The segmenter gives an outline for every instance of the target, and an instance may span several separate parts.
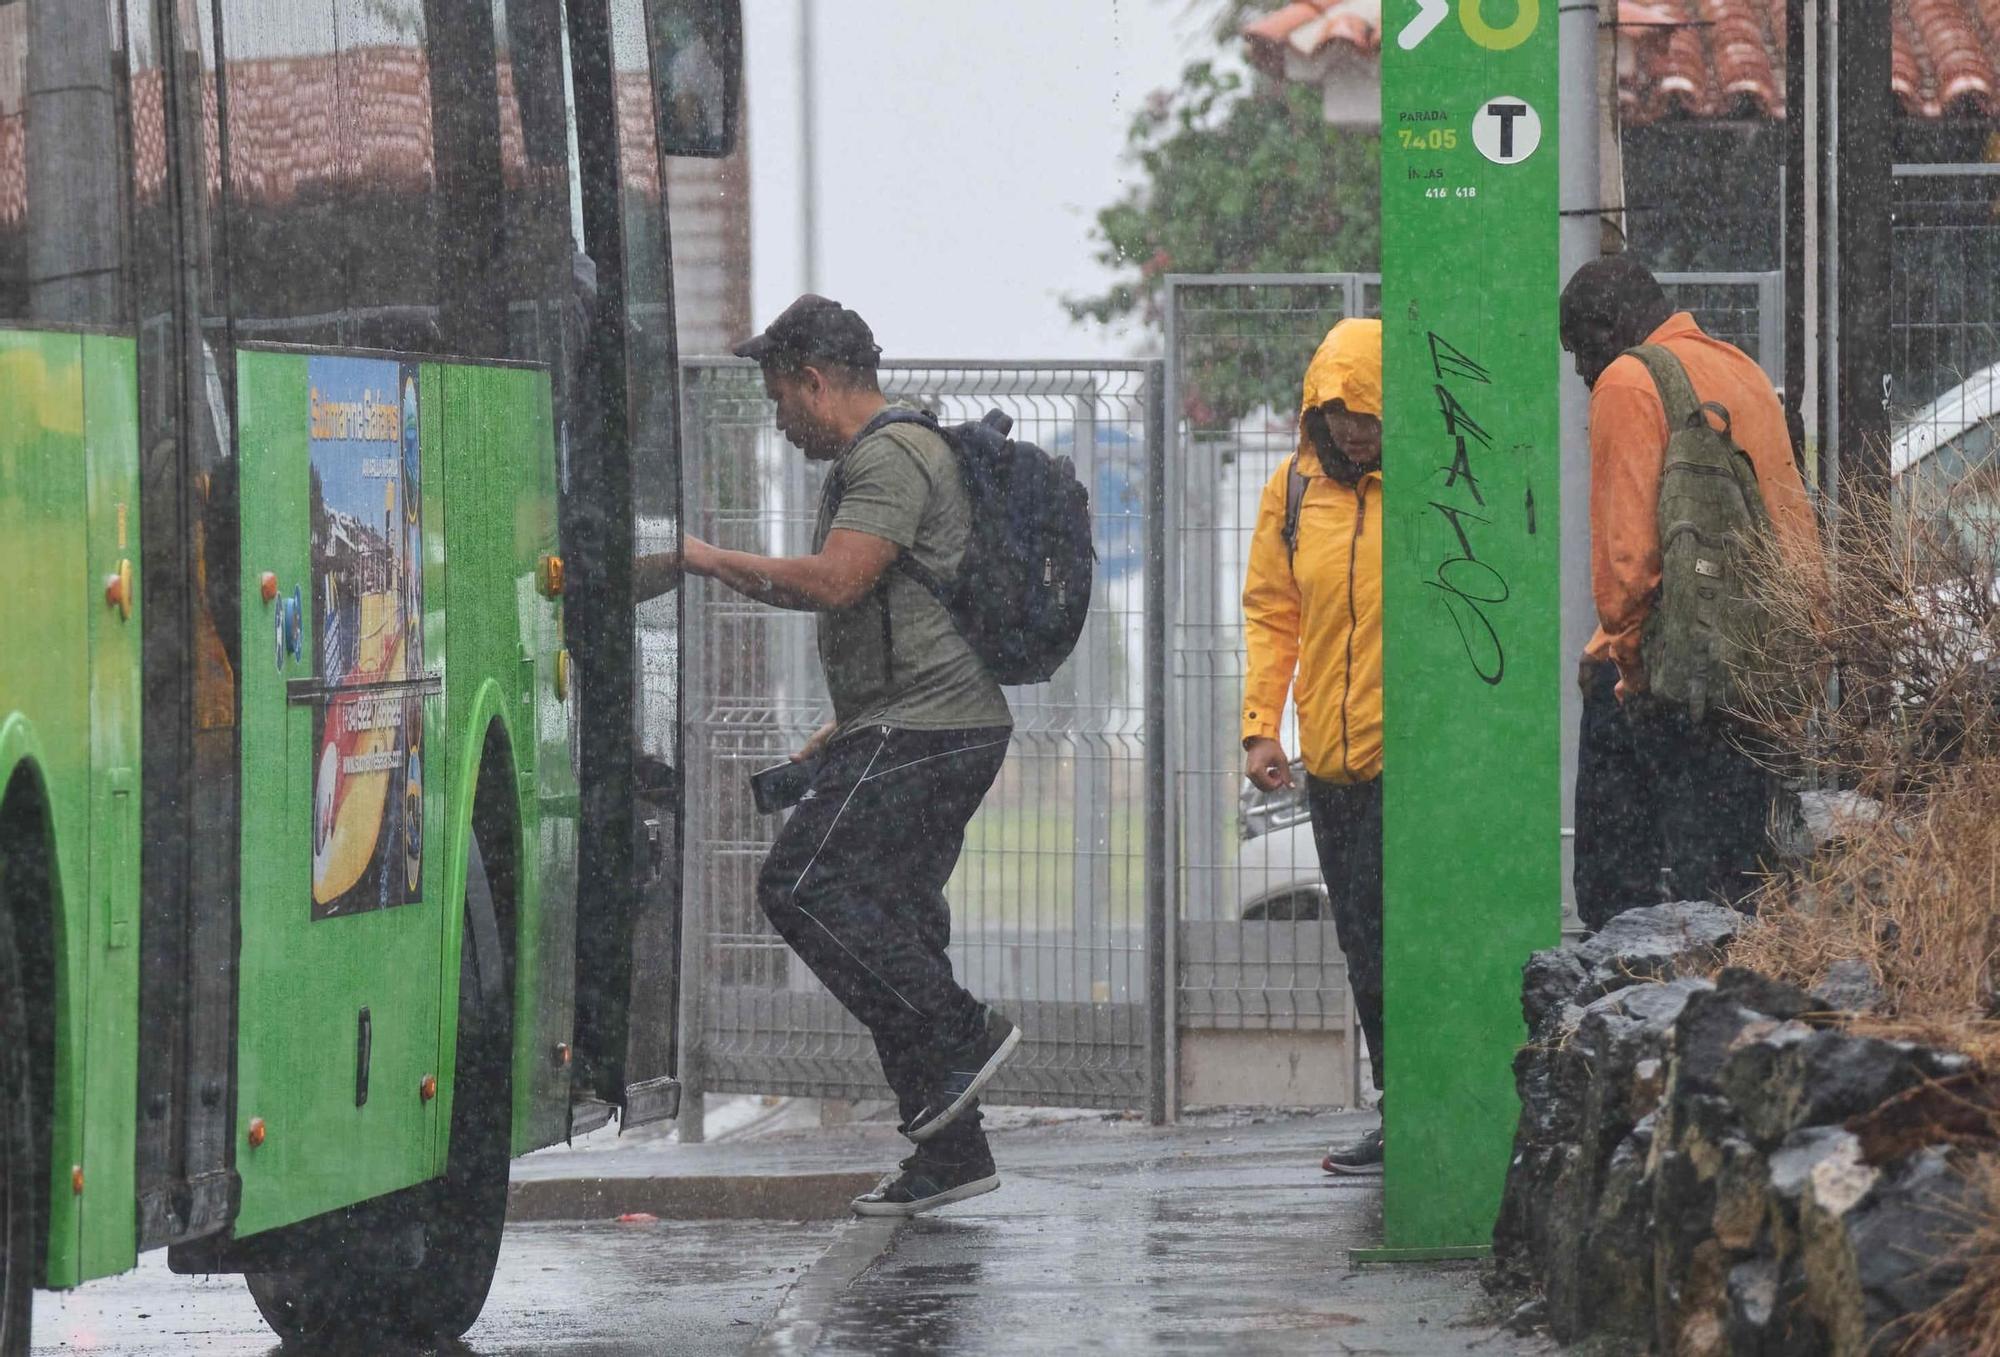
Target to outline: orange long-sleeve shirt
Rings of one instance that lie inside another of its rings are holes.
[[[1638,359],[1623,355],[1606,368],[1593,388],[1590,401],[1592,586],[1600,626],[1585,654],[1618,664],[1620,697],[1645,688],[1640,652],[1641,632],[1662,578],[1657,521],[1658,497],[1669,433],[1664,408],[1649,372]],[[1810,551],[1816,539],[1812,509],[1794,460],[1782,407],[1762,367],[1741,350],[1703,333],[1688,313],[1677,313],[1646,338],[1646,343],[1663,346],[1683,363],[1697,396],[1729,410],[1734,438],[1752,461],[1765,505],[1785,552]]]

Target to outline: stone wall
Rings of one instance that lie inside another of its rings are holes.
[[[1722,906],[1687,903],[1628,912],[1586,941],[1536,955],[1525,969],[1524,1010],[1531,1036],[1515,1062],[1522,1112],[1494,1243],[1500,1281],[1539,1293],[1523,1313],[1542,1319],[1563,1343],[1595,1336],[1614,1351],[1802,1357],[1895,1351],[1909,1322],[1963,1279],[1945,1258],[1974,1206],[1960,1159],[1991,1133],[1993,1092],[1960,1054],[1848,1034],[1838,1011],[1875,1002],[1864,969],[1844,968],[1814,995],[1737,968],[1707,980],[1743,919]]]

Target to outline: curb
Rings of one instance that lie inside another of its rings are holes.
[[[746,1357],[802,1357],[813,1350],[823,1336],[825,1320],[846,1290],[880,1258],[892,1250],[909,1217],[854,1217],[839,1230],[833,1243],[788,1289],[775,1315],[762,1326],[746,1351]]]
[[[872,1171],[758,1175],[717,1175],[670,1177],[578,1177],[516,1180],[509,1184],[507,1221],[522,1222],[602,1219],[645,1212],[670,1220],[766,1219],[771,1220],[825,1220],[847,1218],[852,1198],[875,1187],[881,1174]]]

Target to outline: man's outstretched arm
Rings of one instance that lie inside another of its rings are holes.
[[[673,552],[639,555],[634,562],[633,585],[634,603],[644,603],[677,589],[681,581],[682,567],[680,556]]]
[[[773,606],[800,611],[839,611],[852,606],[866,597],[897,558],[902,549],[889,540],[853,530],[837,528],[830,532],[822,549],[814,555],[794,558],[770,557],[718,548],[691,536],[683,539],[682,565],[688,573],[714,578],[738,593]]]

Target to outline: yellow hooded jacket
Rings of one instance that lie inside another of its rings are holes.
[[[1277,737],[1288,688],[1293,690],[1306,769],[1324,782],[1355,783],[1379,777],[1382,763],[1382,554],[1381,477],[1378,469],[1349,486],[1326,475],[1304,430],[1304,412],[1339,398],[1351,412],[1382,415],[1381,325],[1378,320],[1352,319],[1337,323],[1322,342],[1305,375],[1296,463],[1308,480],[1294,555],[1282,540],[1291,458],[1279,466],[1264,488],[1250,550],[1243,600],[1247,656],[1242,738]]]

